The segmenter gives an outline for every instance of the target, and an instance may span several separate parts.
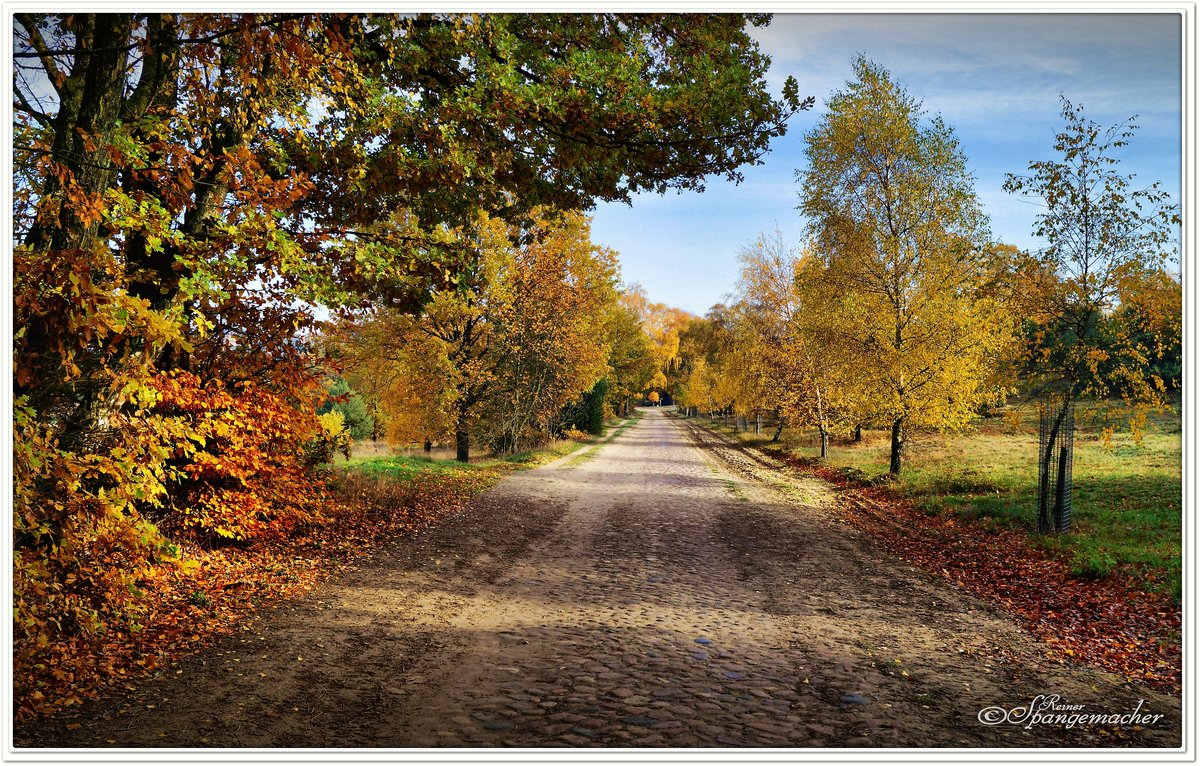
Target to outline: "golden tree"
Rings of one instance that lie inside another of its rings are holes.
[[[638,317],[648,341],[655,369],[648,384],[650,388],[668,389],[686,375],[681,354],[681,334],[696,317],[685,311],[659,303],[651,302],[640,285],[635,284],[626,288],[623,302]]]
[[[891,427],[890,473],[900,473],[907,428],[950,429],[964,425],[977,406],[996,393],[986,384],[991,360],[1009,335],[987,287],[986,230],[963,154],[950,128],[937,116],[923,126],[920,105],[895,83],[886,70],[861,56],[853,63],[857,78],[830,99],[825,117],[805,138],[809,167],[797,174],[803,184],[801,205],[827,261],[823,279],[828,287],[830,329],[853,359],[862,389]]]
[[[610,310],[606,332],[610,349],[608,378],[610,383],[608,394],[608,401],[612,411],[624,415],[628,415],[634,401],[644,398],[642,394],[657,371],[650,347],[650,341],[642,325],[639,315],[630,304],[630,290],[626,289],[621,294],[618,301]]]
[[[469,233],[460,234],[476,249],[474,263],[455,288],[436,291],[419,317],[385,310],[372,313],[359,325],[342,328],[340,345],[359,349],[347,355],[350,372],[390,381],[380,399],[393,438],[403,440],[453,438],[458,460],[469,461],[474,434],[482,437],[500,451],[510,451],[545,432],[550,420],[568,401],[591,388],[608,370],[608,317],[617,302],[615,253],[591,244],[587,218],[577,213],[555,215],[541,213],[533,226],[521,232],[486,217]]]
[[[789,247],[778,230],[772,235],[761,234],[755,242],[741,251],[742,270],[738,285],[742,318],[739,324],[749,352],[742,352],[741,373],[764,402],[770,401],[778,412],[780,424],[774,438],[778,439],[785,424],[812,426],[818,431],[821,457],[827,458],[831,431],[845,419],[852,380],[843,365],[844,355],[837,337],[830,332],[832,297],[825,294],[824,267],[810,246]]]
[[[570,401],[593,387],[607,372],[610,347],[607,331],[609,316],[617,301],[617,253],[591,243],[589,220],[578,212],[558,215],[540,214],[533,228],[524,234],[532,241],[511,251],[496,280],[486,292],[485,321],[491,324],[494,348],[483,356],[494,382],[484,398],[481,415],[486,421],[485,437],[500,451],[509,452],[543,438],[549,421]]]

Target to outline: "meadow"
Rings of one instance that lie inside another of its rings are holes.
[[[1104,402],[1084,402],[1077,408],[1072,527],[1069,533],[1060,535],[1036,534],[1037,444],[1038,410],[1029,402],[977,420],[962,434],[915,434],[908,443],[904,471],[892,486],[928,514],[952,514],[986,526],[1027,529],[1034,544],[1068,556],[1073,576],[1100,577],[1123,571],[1147,589],[1169,593],[1178,601],[1182,586],[1182,425],[1179,401],[1175,401],[1171,410],[1151,413],[1139,444],[1126,428],[1105,439],[1105,426],[1122,426],[1130,414],[1122,406]],[[888,480],[889,433],[864,429],[860,443],[849,438],[833,439],[827,463],[867,482]],[[781,440],[784,449],[797,456],[814,458],[820,453],[816,432],[785,428]],[[772,431],[766,428],[760,436],[740,431],[736,437],[751,444],[768,444]],[[713,426],[732,436],[733,428],[718,421]]]

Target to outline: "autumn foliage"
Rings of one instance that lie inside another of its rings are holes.
[[[155,409],[162,417],[177,419],[187,431],[187,438],[174,443],[167,458],[169,507],[153,511],[161,529],[175,538],[188,537],[210,544],[288,537],[307,525],[320,522],[328,499],[320,482],[313,482],[298,445],[321,437],[312,409],[297,406],[274,392],[261,390],[253,381],[243,381],[228,388],[217,380],[204,385],[194,375],[180,372],[170,375],[159,375],[151,384],[160,397]]]
[[[469,460],[472,445],[481,441],[501,453],[536,446],[553,436],[561,411],[606,375],[620,372],[609,363],[613,348],[618,296],[616,254],[591,242],[588,220],[580,214],[539,215],[523,233],[487,217],[459,236],[477,243],[472,265],[454,289],[435,290],[424,310],[417,314],[372,310],[339,325],[329,337],[329,352],[354,380],[368,382],[393,442],[453,442],[460,460]]]
[[[881,421],[894,427],[897,472],[904,428],[954,429],[1002,387],[988,366],[1010,340],[994,320],[1000,292],[961,152],[941,121],[919,128],[914,105],[881,70],[860,61],[860,75],[897,110],[872,136],[897,168],[937,159],[904,175],[897,205],[911,212],[919,247],[853,208],[854,189],[815,186],[807,208],[824,218],[814,230],[824,250],[784,266],[788,312],[748,287],[739,306],[704,320],[647,300],[638,287],[620,289],[615,254],[591,243],[586,212],[599,200],[629,201],[637,192],[703,188],[704,181],[758,162],[792,115],[810,106],[789,77],[779,99],[766,92],[767,60],[746,30],[770,17],[729,14],[68,14],[15,13],[13,275],[14,666],[18,715],[34,716],[140,672],[230,623],[253,605],[292,592],[388,534],[412,531],[454,512],[487,478],[470,474],[401,487],[357,485],[322,468],[350,439],[336,413],[317,415],[329,376],[343,373],[397,441],[453,440],[464,462],[474,443],[509,452],[545,441],[590,391],[623,410],[642,394],[676,390],[688,401],[745,414],[770,407],[825,430]],[[1084,316],[1090,342],[1064,355],[1074,375],[1104,382],[1086,389],[1160,401],[1170,371],[1143,369],[1179,356],[1178,283],[1159,269],[1137,271],[1128,252],[1112,276],[1123,300],[1101,323]],[[847,127],[870,100],[848,97],[809,143],[812,157],[839,168],[855,136]],[[1052,297],[1071,290],[1051,261],[1026,265],[1016,278]],[[1053,357],[1058,325],[1032,313],[1026,348]],[[899,287],[855,290],[882,264]],[[752,363],[777,342],[781,353],[769,366]],[[773,333],[761,332],[762,309],[772,309]]]
[[[499,478],[498,470],[451,474],[430,474],[410,482],[391,482],[348,473],[329,475],[330,487],[322,522],[303,535],[243,546],[211,547],[184,541],[176,552],[182,564],[141,567],[136,578],[124,582],[124,611],[108,609],[97,616],[104,622],[94,633],[75,633],[67,637],[44,630],[18,630],[14,695],[17,717],[22,719],[69,708],[99,692],[152,675],[174,659],[236,629],[248,613],[279,600],[298,595],[391,537],[415,533],[460,511],[472,496]],[[59,606],[65,601],[43,594],[42,598]],[[55,641],[37,641],[40,635],[59,635]],[[96,566],[93,571],[106,572],[108,568]]]
[[[766,60],[744,27],[769,23],[767,16],[386,14],[20,13],[15,13],[13,266],[15,663],[19,709],[24,716],[44,709],[49,688],[82,689],[92,671],[107,679],[129,646],[186,645],[195,601],[215,601],[231,571],[270,582],[269,562],[337,528],[346,511],[333,501],[317,465],[347,446],[336,415],[318,415],[321,383],[332,373],[319,353],[320,317],[376,309],[413,317],[466,284],[475,251],[455,233],[490,215],[499,227],[522,231],[536,225],[534,210],[574,211],[650,189],[699,188],[710,173],[737,178],[739,167],[756,161],[803,103],[790,80],[779,99],[765,91]],[[536,359],[563,360],[567,388],[528,386],[542,398],[521,402],[539,417],[603,373],[604,355],[554,357],[547,344],[564,332],[577,337],[607,323],[596,307],[567,301],[559,317],[541,316],[524,359],[508,358],[501,375],[522,375],[536,385]],[[506,324],[514,334],[534,295],[547,299],[563,269],[548,268],[543,279],[515,283]],[[400,395],[421,398],[428,390],[411,385]],[[351,523],[346,540],[362,539]]]
[[[891,431],[887,481],[899,482],[911,434],[970,432],[999,408],[1031,398],[1050,405],[1055,433],[1070,403],[1087,396],[1109,411],[1121,399],[1137,444],[1151,408],[1166,409],[1181,380],[1182,288],[1176,272],[1179,212],[1159,183],[1145,184],[1118,170],[1117,151],[1131,141],[1137,126],[1132,118],[1107,128],[1087,120],[1081,107],[1063,99],[1063,126],[1054,139],[1055,159],[1029,162],[1027,175],[1009,175],[1005,190],[1034,198],[1040,207],[1033,232],[1045,246],[1028,252],[991,240],[966,159],[951,128],[937,115],[930,116],[883,68],[860,54],[853,62],[854,78],[828,99],[826,112],[805,138],[807,167],[797,172],[800,209],[809,222],[807,237],[796,243],[762,233],[739,253],[742,271],[730,303],[684,322],[659,373],[686,412],[730,419],[736,431],[771,425],[777,443],[787,427],[819,444],[817,461],[799,461],[806,469],[845,488],[848,520],[882,539],[889,549],[946,576],[967,591],[998,599],[1036,635],[1070,656],[1156,687],[1178,692],[1180,681],[1179,607],[1168,596],[1140,589],[1154,577],[1115,575],[1091,582],[1071,577],[1072,562],[1047,554],[1025,530],[989,530],[958,517],[923,514],[885,487],[856,485],[827,467],[832,435],[860,442],[864,428]],[[1107,419],[1100,438],[1110,445],[1114,427]],[[1134,525],[1112,533],[1142,540]],[[1055,480],[1068,487],[1065,470]]]

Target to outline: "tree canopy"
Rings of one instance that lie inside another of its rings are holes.
[[[1020,263],[1023,326],[1022,373],[1041,393],[1059,396],[1065,403],[1085,394],[1104,396],[1117,393],[1134,405],[1161,405],[1170,380],[1154,365],[1170,353],[1171,339],[1180,337],[1171,325],[1180,320],[1179,282],[1168,270],[1176,259],[1179,213],[1158,181],[1139,188],[1132,175],[1119,172],[1116,152],[1130,142],[1137,128],[1134,117],[1106,128],[1087,119],[1082,107],[1062,98],[1063,126],[1054,143],[1057,159],[1030,161],[1027,175],[1009,174],[1004,188],[1011,193],[1038,198],[1044,206],[1035,223],[1034,234],[1046,241],[1045,248],[1025,256]]]
[[[628,200],[638,192],[702,188],[707,177],[739,178],[739,167],[757,162],[803,102],[792,79],[776,97],[766,87],[767,60],[747,31],[770,17],[704,14],[20,13],[14,15],[14,433],[17,665],[34,668],[65,635],[81,642],[135,618],[138,591],[179,551],[175,544],[246,545],[322,522],[323,488],[311,478],[311,442],[324,438],[336,417],[317,418],[329,371],[318,364],[322,317],[382,312],[415,318],[458,307],[471,296],[480,264],[477,222],[490,219],[514,245],[514,271],[535,281],[508,281],[508,317],[489,309],[492,325],[522,340],[532,356],[506,358],[504,374],[534,380],[542,347],[596,316],[556,323],[549,313],[513,321],[543,304],[556,268],[520,268],[544,258],[541,217],[586,211],[599,200]],[[579,370],[560,371],[574,393],[592,386],[606,362],[599,352],[545,359],[580,361]],[[566,394],[557,389],[522,400],[515,435]]]

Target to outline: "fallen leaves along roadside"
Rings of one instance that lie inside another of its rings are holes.
[[[964,591],[997,603],[1054,650],[1047,659],[1091,664],[1157,690],[1177,694],[1181,691],[1181,610],[1167,596],[1138,589],[1128,577],[1117,573],[1096,581],[1071,577],[1068,563],[1050,552],[1033,547],[1024,531],[987,529],[971,521],[949,516],[927,514],[887,487],[868,485],[810,459],[770,450],[771,455],[840,488],[839,510],[846,521],[877,539],[888,551],[950,581]]]
[[[181,551],[182,566],[163,565],[152,587],[144,590],[141,624],[49,647],[48,660],[31,669],[14,669],[14,711],[18,721],[67,710],[107,690],[122,687],[160,671],[168,663],[193,652],[232,632],[241,620],[260,608],[300,595],[387,540],[416,533],[459,513],[473,496],[494,483],[509,466],[459,472],[426,474],[405,482],[339,472],[333,476],[336,502],[327,522],[288,539],[248,546],[205,550],[194,546]]]

